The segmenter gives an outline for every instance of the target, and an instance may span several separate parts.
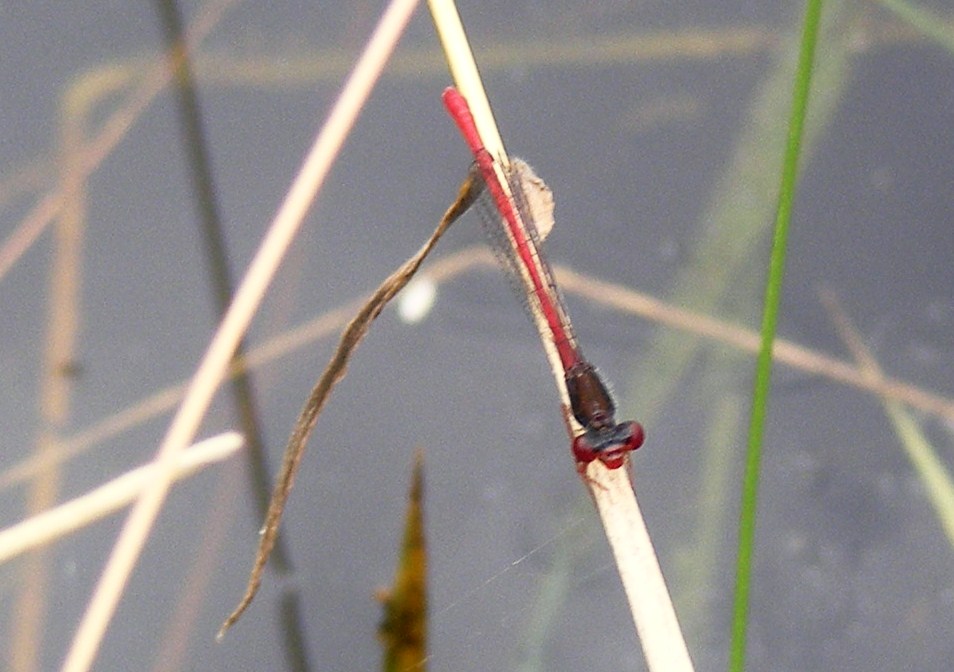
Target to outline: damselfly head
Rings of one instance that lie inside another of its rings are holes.
[[[628,453],[636,450],[643,444],[645,437],[644,430],[639,423],[629,421],[606,427],[598,429],[590,427],[582,434],[574,439],[572,446],[572,451],[579,469],[582,473],[590,462],[598,459],[609,469],[616,469],[624,465]]]

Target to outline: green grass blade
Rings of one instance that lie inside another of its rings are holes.
[[[686,236],[686,263],[679,269],[665,298],[674,305],[746,324],[757,319],[762,269],[753,268],[764,252],[763,246],[777,206],[778,172],[783,156],[790,95],[797,59],[798,35],[784,39],[763,79],[753,89],[750,100],[738,110],[743,117],[735,143],[701,211],[692,236]],[[685,375],[708,349],[698,336],[660,327],[652,336],[645,353],[635,364],[619,399],[624,402],[621,414],[638,418],[646,427],[654,426],[657,413],[675,393]],[[826,12],[825,31],[830,37],[824,44],[826,53],[815,74],[816,90],[812,98],[812,111],[803,142],[802,163],[812,154],[811,147],[824,137],[845,95],[852,62],[847,36],[855,11],[844,3],[833,3]]]
[[[775,335],[784,273],[786,246],[798,172],[798,163],[801,152],[802,138],[820,21],[822,0],[808,0],[807,4],[798,65],[795,79],[792,108],[780,189],[778,210],[767,284],[762,329],[762,345],[757,362],[739,528],[739,545],[732,636],[730,647],[729,669],[735,672],[744,669],[745,649],[756,515],[756,508],[761,455],[761,448],[771,380],[772,350]]]

